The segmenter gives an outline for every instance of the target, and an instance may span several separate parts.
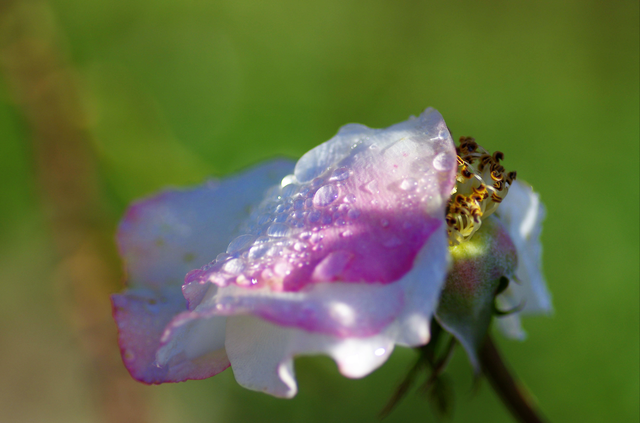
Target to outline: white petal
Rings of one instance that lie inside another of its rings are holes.
[[[540,236],[542,228],[542,222],[545,217],[545,209],[541,202],[538,194],[527,184],[517,180],[510,186],[508,194],[498,209],[498,213],[502,222],[506,225],[508,231],[516,247],[518,255],[518,266],[516,275],[520,283],[511,283],[513,294],[516,298],[524,300],[523,313],[550,313],[552,309],[551,300],[542,271],[542,246],[540,240]]]
[[[237,381],[247,388],[266,392],[276,396],[288,398],[294,396],[297,390],[292,362],[294,355],[327,354],[334,359],[343,375],[354,378],[363,377],[381,365],[390,355],[395,345],[417,346],[426,344],[429,340],[429,326],[446,273],[448,264],[448,255],[446,231],[443,226],[429,241],[417,256],[414,268],[404,278],[392,285],[359,285],[361,300],[374,299],[370,306],[357,309],[358,313],[375,313],[378,307],[384,307],[385,297],[377,295],[392,287],[403,291],[404,307],[393,322],[376,335],[365,337],[341,337],[289,327],[278,326],[254,316],[244,315],[228,317],[225,347]],[[335,300],[339,300],[345,314],[349,314],[348,299],[336,294]],[[323,289],[335,289],[334,293],[339,294],[341,287],[348,284],[333,283]],[[313,296],[313,290],[307,295]]]

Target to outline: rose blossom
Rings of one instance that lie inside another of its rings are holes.
[[[486,333],[496,300],[503,308],[520,307],[522,312],[546,312],[551,308],[541,271],[539,234],[544,213],[537,194],[501,169],[499,156],[490,160],[468,140],[456,151],[447,126],[438,111],[428,108],[422,115],[381,130],[355,124],[344,125],[335,137],[306,153],[296,164],[282,159],[268,162],[235,176],[187,190],[169,190],[131,205],[120,225],[117,241],[128,272],[128,290],[112,297],[123,361],[134,378],[150,384],[208,378],[231,366],[238,384],[281,397],[293,397],[297,391],[292,359],[297,355],[328,354],[346,377],[363,377],[385,362],[396,344],[415,348],[430,342],[430,323],[434,317],[462,343],[475,365],[475,348]],[[498,320],[507,334],[521,338],[518,311]]]

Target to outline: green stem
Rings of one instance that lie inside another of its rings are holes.
[[[516,419],[523,423],[542,423],[546,421],[536,409],[530,397],[524,388],[518,384],[502,358],[491,338],[488,336],[479,352],[479,356],[483,371],[486,376],[497,393]]]

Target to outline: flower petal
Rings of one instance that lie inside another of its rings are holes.
[[[327,335],[316,334],[293,328],[287,328],[268,323],[254,316],[233,316],[228,320],[226,348],[230,357],[235,378],[239,384],[249,389],[265,392],[278,397],[291,398],[298,392],[293,369],[293,356],[325,353],[332,357],[337,363],[342,374],[348,377],[357,378],[365,376],[385,362],[394,348],[385,335],[379,335],[367,338],[357,338],[343,339]]]
[[[542,271],[542,246],[540,240],[542,225],[546,213],[538,195],[529,185],[517,179],[511,186],[508,194],[499,207],[497,213],[507,229],[515,245],[518,256],[518,266],[516,272],[518,283],[509,284],[512,291],[512,296],[518,299],[518,303],[525,302],[521,313],[552,313],[551,299]]]
[[[251,208],[259,204],[267,188],[277,183],[293,169],[293,163],[283,160],[275,160],[220,181],[211,181],[190,190],[169,190],[135,203],[129,208],[120,224],[117,237],[120,253],[125,262],[130,283],[151,287],[160,287],[168,285],[182,285],[187,272],[206,263],[214,256],[225,251],[241,225],[249,217]]]
[[[447,270],[447,235],[443,226],[429,241],[419,253],[413,269],[394,285],[359,285],[364,303],[378,301],[378,305],[356,309],[355,314],[375,315],[378,307],[384,307],[384,298],[379,297],[379,293],[387,293],[392,288],[403,294],[403,307],[392,322],[387,325],[377,334],[364,337],[343,337],[311,331],[271,323],[255,316],[243,315],[229,317],[227,325],[226,349],[237,381],[247,388],[266,392],[275,396],[289,398],[295,395],[297,388],[293,371],[293,357],[298,355],[327,354],[335,360],[341,373],[348,377],[357,378],[365,376],[378,367],[390,356],[395,344],[413,347],[426,344],[429,340],[429,326]],[[352,284],[326,284],[323,289],[334,289],[339,293],[339,285],[351,288]],[[290,293],[277,293],[284,296]],[[326,319],[336,318],[329,315]]]
[[[241,222],[248,217],[251,207],[259,203],[266,188],[279,181],[293,169],[293,163],[279,160],[270,162],[220,182],[211,182],[190,190],[171,190],[134,204],[128,211],[119,228],[118,239],[120,251],[125,261],[133,289],[112,297],[113,313],[119,329],[119,341],[125,364],[134,378],[149,383],[157,383],[209,377],[225,369],[229,364],[224,351],[224,333],[225,317],[195,317],[188,315],[186,303],[180,287],[188,270],[206,262],[210,256],[224,250],[234,237]],[[179,339],[191,334],[190,341],[182,345],[170,339],[174,332]],[[164,328],[171,322],[170,331]],[[157,353],[162,346],[162,354]]]
[[[191,379],[202,379],[215,375],[230,366],[224,350],[207,351],[208,354],[200,354],[194,357],[180,356],[161,365],[156,364],[156,354],[165,325],[178,313],[185,309],[185,302],[179,290],[166,290],[160,293],[146,288],[131,289],[124,294],[117,294],[112,296],[113,314],[118,326],[119,334],[119,342],[124,364],[134,378],[145,383],[154,384],[166,382],[175,382]]]
[[[421,116],[383,130],[373,130],[360,125],[348,125],[334,138],[305,154],[296,167],[295,174],[285,178],[280,186],[274,187],[243,229],[244,233],[228,247],[228,254],[189,274],[184,289],[195,294],[187,297],[191,309],[197,305],[203,292],[187,285],[214,283],[220,286],[234,284],[252,289],[295,292],[315,283],[344,282],[389,284],[396,281],[409,271],[418,252],[430,236],[442,223],[442,214],[455,180],[456,158],[452,140],[443,119],[437,111],[428,108]]]

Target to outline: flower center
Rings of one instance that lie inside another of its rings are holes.
[[[460,137],[460,145],[456,149],[457,154],[458,170],[456,178],[456,183],[446,210],[446,219],[450,245],[457,245],[469,239],[481,226],[482,220],[492,214],[507,195],[509,187],[516,177],[516,171],[506,172],[500,161],[505,157],[502,152],[497,151],[492,154],[476,143],[474,138],[468,137]]]

